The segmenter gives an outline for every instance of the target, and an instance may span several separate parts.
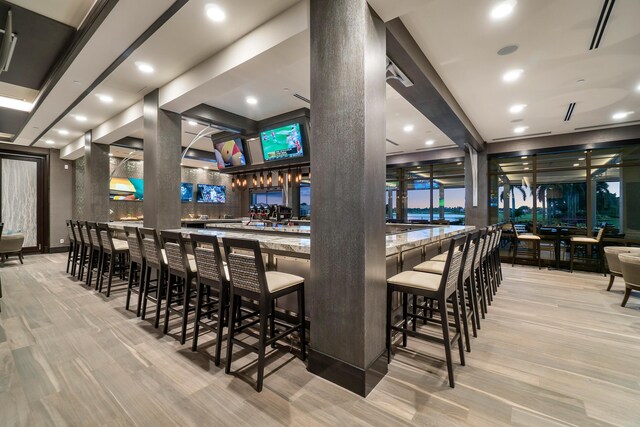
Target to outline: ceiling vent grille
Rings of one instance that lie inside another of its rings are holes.
[[[307,98],[297,93],[294,93],[292,96],[309,104],[310,104],[310,99]]]
[[[399,146],[399,144],[389,139],[386,139],[386,141],[395,146]]]
[[[569,104],[567,111],[565,115],[564,121],[566,122],[570,121],[571,118],[576,104],[577,103],[573,102]]]
[[[610,15],[615,3],[615,0],[605,0],[596,26],[589,50],[594,50],[599,48],[600,44],[606,28]]]
[[[514,136],[495,138],[491,140],[493,141],[501,141],[519,139],[538,136],[548,135],[552,133],[551,131],[547,131],[547,132],[534,133],[530,134]]]

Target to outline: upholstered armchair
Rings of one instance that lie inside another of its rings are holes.
[[[625,292],[621,306],[625,307],[632,290],[640,291],[640,256],[632,254],[620,254],[619,257],[623,278],[625,282]]]
[[[2,262],[6,261],[10,255],[17,255],[22,265],[23,259],[22,249],[24,241],[24,235],[21,233],[17,233],[15,234],[1,235],[0,240],[0,257]]]
[[[606,291],[610,291],[616,277],[622,277],[622,272],[619,257],[620,254],[626,253],[635,255],[640,257],[640,248],[636,247],[614,246],[609,246],[604,248],[605,257],[607,262],[608,271],[610,275],[610,280]]]

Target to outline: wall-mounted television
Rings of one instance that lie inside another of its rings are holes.
[[[261,132],[261,142],[264,161],[269,161],[282,160],[300,157],[304,156],[302,139],[302,135],[299,123],[293,123],[284,126]]]
[[[218,169],[222,169],[231,167],[246,166],[246,160],[242,143],[240,139],[234,139],[229,141],[214,143],[214,154],[216,158]]]
[[[143,179],[135,178],[110,178],[110,199],[113,200],[136,201],[142,201],[144,196],[144,183]]]
[[[193,200],[193,184],[191,183],[183,183],[185,182],[181,183],[181,202],[192,202]]]
[[[198,203],[218,203],[216,204],[226,203],[226,187],[224,186],[204,184],[197,184],[197,188],[198,190],[196,199]]]

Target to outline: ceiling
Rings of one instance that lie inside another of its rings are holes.
[[[24,8],[58,22],[68,25],[77,29],[80,25],[92,7],[96,0],[57,0],[53,1],[33,0],[10,0],[15,5]]]
[[[603,0],[553,0],[517,1],[512,14],[501,20],[493,20],[490,16],[492,8],[500,2],[495,0],[478,0],[471,2],[443,0],[425,0],[422,6],[401,17],[403,22],[481,135],[488,142],[532,135],[568,133],[595,125],[616,126],[621,122],[640,119],[640,91],[636,90],[640,82],[640,26],[636,23],[640,13],[640,1],[618,1],[612,10],[599,49],[588,50],[603,6]],[[510,69],[523,69],[522,78],[512,83],[502,82],[502,75]],[[518,45],[517,52],[504,56],[497,55],[498,50],[509,45]],[[636,111],[625,120],[612,120],[612,114],[624,111]],[[508,109],[515,104],[527,104],[520,114],[511,114]],[[564,121],[569,104],[576,102],[570,121]],[[521,135],[513,133],[516,126],[527,127]]]

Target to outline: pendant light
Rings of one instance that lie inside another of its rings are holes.
[[[262,171],[260,174],[259,180],[261,189],[262,188],[264,188],[265,181],[264,178],[264,174]]]
[[[252,180],[253,187],[257,187],[258,182],[257,177],[257,176],[254,172]]]

